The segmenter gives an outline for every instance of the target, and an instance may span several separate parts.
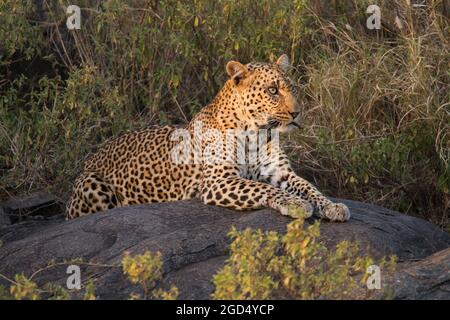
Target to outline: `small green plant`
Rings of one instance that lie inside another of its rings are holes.
[[[152,297],[156,299],[175,300],[178,295],[178,289],[173,285],[169,291],[165,291],[162,289],[155,289],[151,291],[150,290],[155,287],[157,283],[162,277],[162,261],[160,252],[153,254],[148,251],[141,255],[137,255],[132,257],[129,253],[125,253],[122,263],[123,272],[133,284],[139,284],[143,290],[143,300]],[[133,293],[130,299],[141,299],[140,294]]]
[[[0,286],[0,300],[12,300],[13,298],[10,294],[8,289],[5,287],[1,285]]]
[[[97,298],[95,294],[95,286],[93,281],[91,279],[86,285],[85,289],[84,300],[96,300]]]
[[[35,282],[32,281],[22,274],[18,274],[15,277],[14,285],[13,283],[10,288],[10,293],[14,299],[19,300],[40,300],[40,293],[37,286]]]
[[[44,267],[36,271],[29,278],[23,274],[18,274],[12,279],[0,274],[0,277],[11,284],[9,288],[0,285],[0,300],[37,300],[41,299],[60,300],[66,300],[73,299],[75,292],[64,289],[62,286],[51,283],[48,283],[40,287],[33,281],[33,277],[42,272],[58,266],[68,265],[76,263],[82,265],[97,267],[116,268],[121,267],[117,265],[102,264],[85,262],[81,259],[75,259],[75,260],[59,262],[51,261]],[[121,263],[123,272],[133,284],[139,284],[142,288],[144,293],[143,296],[133,293],[130,298],[133,299],[144,299],[151,298],[165,300],[175,300],[179,293],[178,288],[173,286],[167,291],[160,288],[154,288],[162,277],[162,262],[160,253],[154,254],[147,252],[141,255],[132,256],[126,253]],[[90,279],[83,287],[82,296],[77,295],[77,299],[81,298],[84,300],[96,300],[95,285],[94,280]]]
[[[285,236],[273,231],[265,232],[246,228],[243,232],[233,228],[230,233],[233,241],[230,247],[231,253],[226,265],[213,277],[215,288],[212,298],[216,299],[270,299],[279,298],[310,299],[336,299],[355,298],[357,292],[362,291],[367,277],[366,271],[368,266],[374,264],[374,260],[370,257],[362,256],[358,244],[347,241],[342,241],[333,248],[328,249],[319,239],[320,234],[319,223],[304,227],[304,219],[299,219],[289,224]],[[387,262],[384,258],[376,264],[382,268],[392,272],[397,260],[393,257]]]
[[[0,285],[0,300],[38,300],[42,299],[57,300],[69,300],[73,298],[72,293],[59,285],[48,283],[41,287],[40,287],[33,281],[31,277],[28,277],[23,274],[16,274],[13,281],[2,275],[3,278],[9,281],[12,285],[8,289]],[[90,281],[85,285],[83,300],[96,300],[94,282]]]

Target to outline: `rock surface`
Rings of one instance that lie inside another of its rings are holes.
[[[57,199],[57,198],[43,191],[39,191],[23,197],[17,198],[12,198],[4,202],[0,203],[0,210],[3,210],[12,223],[20,222],[26,220],[41,220],[50,218],[61,215],[62,205]]]
[[[2,227],[10,224],[10,220],[9,217],[1,206],[0,207],[0,227]]]
[[[438,252],[420,261],[413,263],[402,270],[395,275],[396,290],[396,297],[400,299],[441,299],[450,300],[450,248]]]
[[[105,214],[97,214],[70,221],[57,220],[24,222],[0,228],[0,273],[10,277],[22,272],[29,276],[33,272],[44,267],[52,260],[56,262],[80,258],[99,265],[81,265],[83,281],[94,277],[99,299],[127,299],[132,292],[139,292],[121,273],[121,268],[104,265],[118,265],[125,251],[136,254],[149,250],[162,252],[164,261],[164,287],[174,284],[180,289],[180,299],[208,299],[213,289],[210,280],[227,259],[227,247],[230,242],[227,233],[234,224],[239,230],[247,227],[284,232],[286,226],[291,220],[269,209],[240,213],[219,207],[204,205],[196,200],[144,205],[113,209]],[[366,252],[378,257],[393,254],[397,255],[400,261],[398,271],[395,275],[395,297],[402,299],[450,299],[450,270],[450,235],[440,230],[437,226],[420,219],[405,215],[377,206],[351,201],[341,200],[348,205],[352,213],[352,219],[346,223],[321,222],[321,236],[327,245],[331,246],[345,239],[358,240]],[[32,279],[41,285],[50,282],[64,285],[67,278],[66,265],[42,270]]]

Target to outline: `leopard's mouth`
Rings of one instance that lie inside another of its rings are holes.
[[[267,130],[274,129],[280,129],[284,130],[285,129],[289,130],[294,128],[298,128],[301,129],[301,127],[299,123],[295,121],[295,120],[288,123],[287,124],[275,119],[272,118],[268,120],[267,123],[258,126],[259,129],[263,129]]]

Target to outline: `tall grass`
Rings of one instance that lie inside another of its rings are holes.
[[[319,18],[319,26],[312,38],[312,42],[318,44],[302,65],[304,72],[304,87],[308,105],[304,131],[292,138],[292,157],[298,164],[299,168],[315,178],[319,186],[333,194],[381,204],[408,213],[418,214],[443,225],[449,223],[449,161],[450,157],[449,76],[449,37],[448,20],[438,16],[436,3],[420,10],[414,10],[404,2],[397,2],[398,15],[405,17],[402,21],[402,29],[381,32],[375,35],[365,32],[359,33],[353,28],[346,28]]]
[[[82,10],[82,30],[68,31],[65,25],[65,7],[70,2],[53,0],[33,1],[6,0],[0,3],[0,189],[1,198],[45,187],[65,200],[86,155],[94,150],[106,139],[128,130],[156,123],[185,123],[203,106],[209,102],[225,80],[224,65],[228,59],[268,61],[283,52],[288,53],[294,62],[293,74],[302,88],[301,100],[304,107],[304,129],[287,137],[285,142],[297,170],[331,195],[378,203],[407,213],[420,215],[444,226],[449,224],[449,66],[448,1],[427,1],[426,6],[414,8],[405,1],[375,1],[382,9],[383,30],[368,30],[365,26],[369,1],[266,0],[258,1],[219,1],[135,0],[77,1]]]

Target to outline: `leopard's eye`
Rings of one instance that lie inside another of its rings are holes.
[[[268,90],[269,94],[274,95],[278,94],[278,88],[274,87],[269,87]]]

